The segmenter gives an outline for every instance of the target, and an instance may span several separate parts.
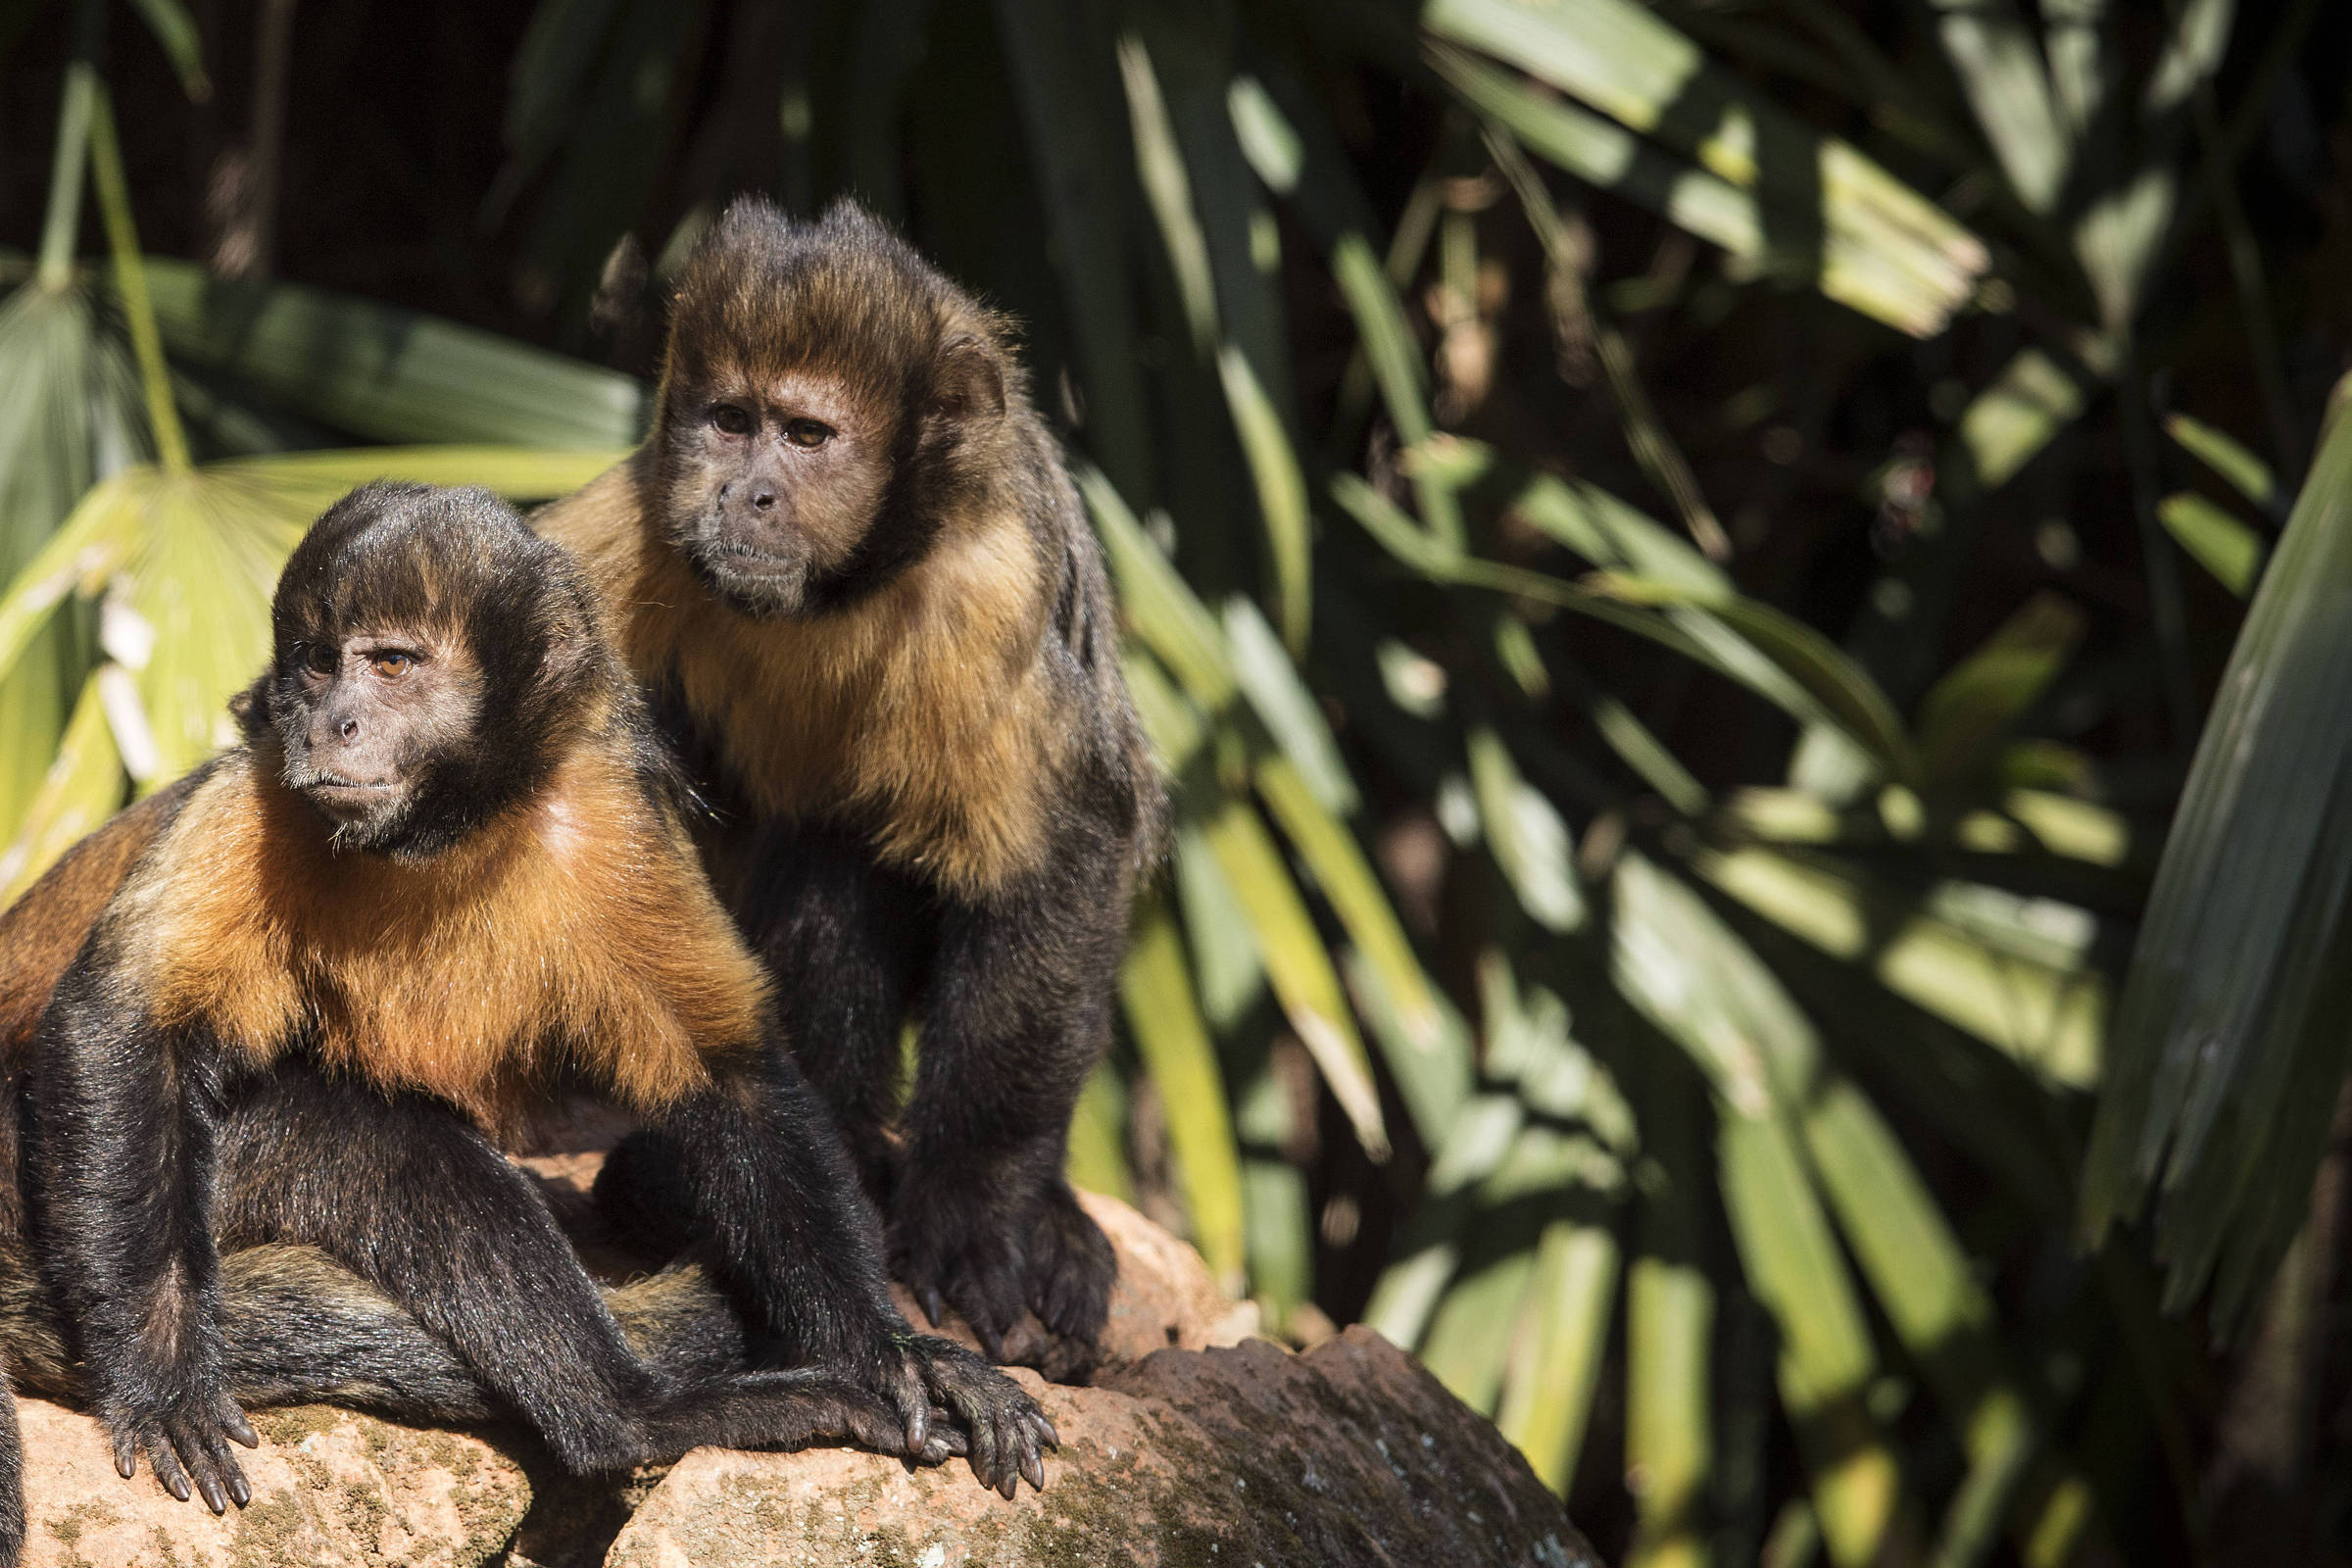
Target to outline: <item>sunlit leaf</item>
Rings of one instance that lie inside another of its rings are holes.
[[[2266,542],[2251,528],[2204,497],[2193,492],[2180,492],[2166,497],[2157,507],[2158,519],[2186,552],[2233,595],[2243,600],[2251,593],[2267,554]]]
[[[1145,1066],[1157,1086],[1173,1151],[1181,1166],[1186,1205],[1197,1244],[1221,1282],[1236,1295],[1243,1285],[1245,1258],[1241,1165],[1215,1050],[1197,1006],[1175,923],[1163,905],[1146,912],[1131,946],[1121,982],[1127,1021]]]
[[[1924,778],[1938,783],[1960,779],[1988,764],[2012,726],[2029,710],[2063,668],[2083,629],[2083,615],[2071,602],[2045,592],[2029,601],[1976,650],[1951,668],[1921,700],[1918,726],[1918,745]]]
[[[2278,497],[2278,482],[2270,466],[2235,439],[2217,428],[2183,414],[2176,413],[2166,416],[2163,428],[2181,448],[2197,458],[2259,508],[2269,509]]]
[[[1695,163],[1735,192],[1794,207],[1795,225],[1755,218],[1753,254],[1764,250],[1763,235],[1795,226],[1814,230],[1823,291],[1917,335],[1932,335],[1969,297],[1990,263],[1984,244],[1939,209],[1845,142],[1821,136],[1704,58],[1703,51],[1655,14],[1627,0],[1434,0],[1421,19],[1432,34],[1503,58]],[[1546,136],[1540,127],[1568,121],[1533,100],[1513,104],[1506,80],[1474,66],[1449,68],[1441,56],[1442,71],[1548,156],[1590,147],[1577,172],[1603,183],[1618,183],[1640,155],[1639,145],[1611,147],[1589,126]]]
[[[501,443],[539,448],[610,450],[630,446],[641,436],[649,412],[648,393],[634,378],[432,316],[294,284],[246,285],[219,282],[191,263],[149,257],[146,270],[166,345],[174,356],[227,372],[317,418],[363,437],[397,442]]]
[[[1275,994],[1364,1147],[1375,1160],[1387,1158],[1389,1143],[1368,1060],[1328,954],[1270,835],[1247,801],[1229,801],[1204,823],[1205,838],[1250,922]]]
[[[95,674],[86,683],[41,784],[24,814],[17,839],[0,856],[0,906],[13,901],[75,843],[105,821],[122,804],[125,787],[123,768],[99,701]]]
[[[1524,781],[1501,739],[1492,729],[1480,727],[1468,737],[1470,774],[1488,845],[1529,915],[1548,929],[1564,933],[1583,925],[1586,910],[1572,863],[1572,841],[1567,826],[1547,798]]]
[[[1607,1347],[1619,1261],[1616,1238],[1605,1228],[1563,1220],[1545,1226],[1536,1252],[1533,1271],[1503,1369],[1496,1427],[1526,1455],[1542,1481],[1563,1495],[1576,1468]]]

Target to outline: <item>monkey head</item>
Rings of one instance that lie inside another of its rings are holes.
[[[973,302],[870,215],[844,200],[814,222],[794,222],[761,199],[732,203],[692,255],[679,279],[651,445],[662,523],[669,541],[720,601],[756,618],[815,614],[853,602],[921,556],[975,476],[994,470],[1015,371],[1004,345],[1005,321]]]
[[[278,753],[282,780],[328,822],[334,846],[417,860],[448,847],[542,783],[569,736],[620,678],[601,632],[591,592],[568,553],[532,533],[513,510],[487,492],[381,482],[356,490],[322,514],[288,560],[273,597],[271,667],[231,708],[259,750]]]

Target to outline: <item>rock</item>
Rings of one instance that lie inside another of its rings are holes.
[[[953,1568],[959,1564],[1108,1564],[1316,1568],[1360,1564],[1596,1568],[1597,1560],[1529,1467],[1490,1424],[1453,1398],[1433,1377],[1369,1330],[1357,1328],[1301,1356],[1257,1340],[1224,1350],[1162,1349],[1085,1388],[1055,1387],[1022,1371],[1063,1437],[1045,1491],[1008,1501],[979,1489],[961,1461],[920,1472],[876,1455],[832,1449],[778,1456],[703,1448],[675,1466],[621,1532],[607,1562],[613,1568],[727,1568],[779,1561],[810,1568]]]
[[[1558,1503],[1496,1432],[1387,1341],[1356,1327],[1301,1355],[1252,1338],[1256,1309],[1224,1297],[1199,1254],[1123,1203],[1081,1194],[1120,1258],[1102,1360],[1089,1387],[1066,1386],[1015,1371],[1055,1422],[1064,1446],[1048,1459],[1049,1488],[1007,1500],[978,1488],[963,1460],[921,1471],[881,1455],[828,1447],[788,1454],[698,1449],[673,1468],[618,1477],[569,1478],[527,1436],[405,1429],[335,1407],[253,1412],[263,1447],[241,1456],[254,1501],[222,1518],[169,1497],[146,1471],[122,1481],[96,1422],[44,1401],[23,1399],[28,1515],[25,1568],[261,1568],[278,1565],[497,1565],[501,1568],[724,1568],[779,1562],[817,1568],[950,1568],[956,1564],[1304,1568],[1506,1564],[1577,1568],[1596,1562]],[[525,1158],[582,1248],[614,1279],[643,1268],[599,1237],[588,1194],[602,1155],[573,1149]],[[1010,1337],[1049,1363],[1059,1351],[1033,1322]]]
[[[126,1482],[115,1472],[110,1444],[95,1420],[42,1400],[22,1399],[27,1519],[24,1568],[271,1568],[277,1564],[471,1568],[498,1560],[525,1513],[531,1494],[522,1468],[477,1438],[454,1432],[407,1430],[344,1409],[313,1406],[253,1414],[261,1447],[238,1455],[254,1494],[249,1505],[217,1519],[198,1501],[180,1502],[163,1491],[143,1462],[138,1476]]]

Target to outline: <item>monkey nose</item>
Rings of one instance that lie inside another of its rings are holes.
[[[772,487],[765,485],[759,485],[753,492],[750,499],[753,507],[760,511],[772,510],[776,501],[776,494]]]
[[[346,717],[339,722],[338,729],[339,735],[346,744],[350,744],[357,739],[361,727],[359,721],[355,718]]]

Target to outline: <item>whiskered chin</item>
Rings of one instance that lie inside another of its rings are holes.
[[[746,541],[730,540],[715,530],[681,541],[681,554],[717,599],[742,612],[760,618],[784,618],[800,612],[807,603],[813,564],[806,547],[763,548]]]
[[[289,757],[281,774],[286,785],[302,797],[330,826],[330,844],[337,849],[364,848],[399,817],[411,792],[400,778],[372,778],[317,767]]]

